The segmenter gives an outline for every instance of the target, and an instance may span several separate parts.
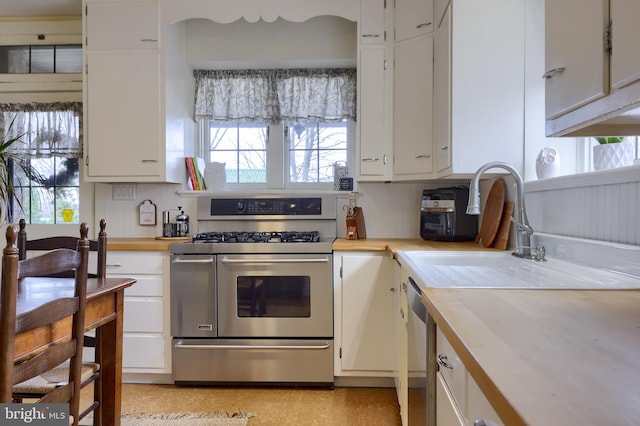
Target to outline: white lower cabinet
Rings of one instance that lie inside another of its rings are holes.
[[[168,253],[162,252],[127,251],[110,251],[107,260],[107,277],[130,277],[138,280],[135,284],[125,290],[124,307],[123,354],[123,373],[157,373],[166,374],[171,373],[170,346],[171,341],[169,323],[168,289],[169,265]]]
[[[385,377],[392,377],[394,368],[393,321],[394,299],[393,260],[386,251],[378,252],[334,252],[335,346],[336,350],[334,366],[336,376]]]
[[[503,424],[486,398],[439,327],[436,327],[436,354],[438,365],[438,371],[436,375],[436,425],[441,426],[467,425],[472,426],[476,425],[499,426]]]

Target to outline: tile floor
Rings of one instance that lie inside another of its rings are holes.
[[[272,388],[191,387],[168,385],[123,384],[122,412],[149,413],[189,411],[249,411],[255,415],[249,422],[249,426],[264,425],[350,425],[387,425],[392,426],[401,425],[395,388],[364,388],[340,387],[333,390],[320,389]]]

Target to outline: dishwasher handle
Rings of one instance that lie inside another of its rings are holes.
[[[427,312],[426,308],[422,301],[421,296],[421,292],[420,288],[414,280],[410,277],[408,277],[409,284],[408,289],[408,302],[411,308],[414,313],[420,320],[422,322],[426,325]]]

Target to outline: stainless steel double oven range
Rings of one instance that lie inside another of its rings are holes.
[[[191,242],[171,244],[170,284],[173,380],[177,384],[259,384],[333,387],[333,315],[332,244],[336,236],[336,197],[324,195],[315,197],[268,196],[236,198],[229,197],[199,198],[197,210],[198,232]]]

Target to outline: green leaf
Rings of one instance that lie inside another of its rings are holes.
[[[619,143],[623,141],[624,137],[616,136],[617,137],[610,136],[606,136],[608,137],[595,137],[599,144],[606,144]]]

